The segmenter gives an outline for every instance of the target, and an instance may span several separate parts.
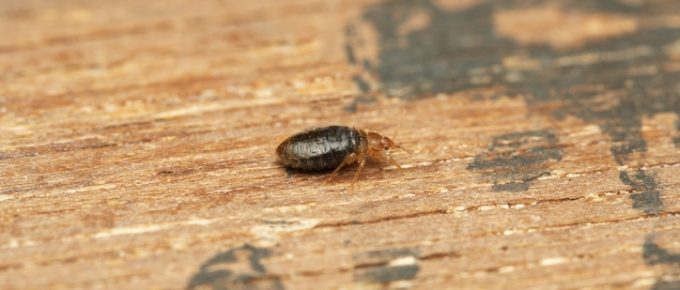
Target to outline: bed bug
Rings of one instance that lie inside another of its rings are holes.
[[[380,161],[388,161],[401,170],[400,165],[384,152],[395,147],[407,151],[388,138],[375,132],[344,126],[334,125],[330,126],[310,129],[296,134],[283,141],[276,149],[277,154],[282,164],[287,167],[303,171],[320,171],[334,169],[328,180],[332,179],[344,166],[357,162],[359,165],[351,184],[354,185],[368,158]]]

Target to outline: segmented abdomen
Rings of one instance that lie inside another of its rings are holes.
[[[328,126],[330,127],[317,128],[302,132],[292,136],[283,142],[277,149],[277,154],[284,165],[296,169],[310,171],[332,169],[336,167],[344,160],[347,155],[356,152],[361,142],[361,138],[359,133],[356,129],[344,126]]]

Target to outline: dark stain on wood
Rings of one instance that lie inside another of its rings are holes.
[[[676,125],[676,136],[674,136],[673,140],[674,144],[676,147],[680,147],[680,117],[677,121],[676,119],[675,127]]]
[[[680,289],[680,280],[676,280],[668,281],[660,280],[655,283],[651,289],[652,290],[675,290]]]
[[[374,102],[375,98],[374,97],[362,95],[353,99],[351,103],[346,106],[345,106],[344,110],[348,112],[354,113],[357,112],[359,105],[364,104],[370,104]],[[355,82],[360,89],[361,90],[366,90],[370,86],[363,79],[357,78],[355,76]]]
[[[186,289],[202,289],[207,288],[216,290],[220,289],[246,289],[250,290],[267,289],[280,290],[284,289],[283,285],[278,278],[267,276],[266,269],[262,263],[262,259],[269,256],[271,253],[269,249],[263,248],[258,248],[247,244],[241,247],[234,248],[230,250],[216,255],[201,265],[198,272],[190,280]]]
[[[501,35],[494,26],[494,14],[508,9],[527,7],[526,1],[508,1],[501,4],[494,1],[485,1],[466,9],[449,11],[438,6],[433,0],[416,1],[385,1],[366,9],[362,15],[363,19],[377,34],[378,56],[376,60],[365,59],[369,75],[376,75],[379,85],[366,89],[368,82],[360,73],[354,79],[362,92],[381,92],[388,96],[409,100],[427,97],[440,93],[454,93],[493,85],[501,88],[497,95],[519,96],[525,99],[531,112],[548,115],[557,120],[573,115],[597,126],[611,139],[611,155],[618,164],[627,164],[632,153],[647,151],[647,145],[641,133],[642,118],[669,112],[680,116],[680,97],[677,85],[680,81],[680,72],[663,67],[671,59],[665,49],[680,37],[680,28],[641,27],[635,32],[590,42],[575,48],[558,49],[545,45],[524,45]],[[565,11],[599,12],[606,13],[616,12],[639,21],[660,16],[679,5],[674,4],[669,8],[665,3],[648,2],[628,4],[612,0],[600,2],[546,1],[531,1],[531,5],[558,5]],[[513,56],[521,56],[538,61],[538,68],[520,70],[505,66],[501,60]],[[429,18],[429,25],[401,35],[398,30],[415,14],[424,12]],[[651,196],[631,196],[636,202],[636,207],[644,211],[659,211],[659,203]],[[597,62],[565,64],[559,60],[591,53],[599,57]],[[346,33],[355,59],[362,42],[354,33]],[[520,183],[496,189],[516,191],[527,188]],[[638,49],[643,53],[630,53],[624,57],[610,58],[605,56]],[[644,68],[652,68],[656,73],[634,73]],[[545,113],[546,104],[562,104]],[[349,107],[348,111],[356,110],[356,99]],[[607,93],[614,93],[616,97],[601,99]],[[361,25],[359,21],[348,26]],[[673,140],[678,144],[679,136]]]
[[[642,131],[643,119],[663,113],[673,113],[680,118],[680,72],[665,65],[673,61],[667,49],[680,39],[680,28],[640,25],[635,31],[589,41],[574,47],[560,49],[544,44],[522,44],[501,34],[495,26],[494,15],[505,10],[550,5],[557,6],[563,12],[616,13],[640,23],[679,11],[678,1],[643,2],[603,1],[564,1],[548,0],[526,1],[481,1],[468,8],[447,11],[432,0],[410,1],[382,1],[364,10],[361,21],[352,22],[348,27],[365,24],[377,34],[375,44],[378,52],[377,59],[361,59],[362,42],[352,28],[346,31],[348,50],[352,52],[350,64],[367,63],[354,79],[362,98],[371,94],[380,94],[405,100],[425,98],[438,94],[469,92],[470,97],[479,98],[473,89],[496,88],[495,96],[516,96],[525,100],[530,113],[545,115],[556,121],[572,116],[599,127],[611,143],[610,154],[618,165],[629,165],[648,150]],[[561,161],[562,152],[555,147],[558,137],[546,131],[534,137],[542,138],[544,143],[535,147],[512,146],[513,139],[521,140],[523,136],[532,136],[532,132],[516,133],[496,137],[489,150],[476,156],[467,169],[479,172],[493,182],[495,191],[527,191],[531,182],[546,173],[546,163]],[[633,189],[630,196],[634,208],[649,214],[660,214],[663,208],[659,181],[650,173],[642,169],[632,172],[624,169],[619,172],[619,180]],[[645,244],[644,260],[650,263],[678,263],[675,256],[659,248],[648,240]],[[399,30],[415,15],[424,13],[429,20],[427,24],[404,33]],[[535,67],[518,69],[505,65],[503,59],[517,56],[534,61]],[[680,146],[680,121],[676,121],[673,141],[676,147]],[[577,59],[584,55],[596,55],[595,62],[563,61],[567,59]],[[659,289],[677,286],[677,282],[655,285]],[[347,107],[347,111],[356,111],[356,100]],[[375,76],[375,84],[371,85],[366,75]],[[498,141],[510,142],[499,146]]]
[[[643,258],[646,264],[651,265],[665,265],[676,269],[676,273],[680,268],[680,253],[675,253],[663,248],[656,243],[654,233],[647,236],[643,245]],[[680,289],[680,279],[676,277],[670,280],[662,278],[658,279],[651,289]],[[666,272],[671,272],[671,270],[666,270]]]
[[[626,171],[620,171],[620,180],[625,184],[632,187],[633,191],[630,197],[633,202],[633,207],[651,214],[659,213],[663,208],[663,202],[661,199],[661,194],[657,187],[658,187],[657,181],[655,179],[651,174],[643,170],[639,169],[634,174],[630,174]]]
[[[352,259],[355,261],[354,272],[354,282],[367,283],[387,284],[391,282],[403,280],[410,280],[415,278],[420,269],[420,267],[416,259],[418,253],[417,249],[409,248],[400,248],[396,249],[384,249],[355,254]],[[398,263],[398,259],[405,259],[406,263]]]
[[[650,265],[664,264],[673,266],[680,267],[680,253],[672,253],[668,250],[661,247],[656,243],[653,235],[648,235],[643,246],[643,258],[646,263]]]
[[[558,146],[558,140],[555,134],[548,130],[534,130],[536,131],[515,132],[494,137],[488,151],[477,155],[472,163],[466,169],[478,172],[494,183],[493,190],[514,192],[527,190],[532,182],[542,176],[551,174],[549,170],[550,165],[562,159],[563,152]]]

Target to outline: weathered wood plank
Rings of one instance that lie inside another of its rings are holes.
[[[0,213],[0,289],[60,288],[373,289],[528,288],[637,288],[674,289],[680,287],[680,133],[680,7],[676,1],[474,1],[330,1],[308,0],[266,1],[143,1],[89,2],[63,1],[5,1],[0,4]],[[353,170],[344,170],[333,183],[325,184],[326,175],[289,172],[277,165],[273,149],[287,136],[305,128],[337,123],[372,129],[390,136],[414,153],[394,152],[404,170],[372,162],[360,179],[356,193],[348,190]]]

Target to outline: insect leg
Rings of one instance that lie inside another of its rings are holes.
[[[384,158],[389,161],[392,165],[396,166],[399,170],[402,170],[402,168],[392,157],[388,155],[384,155]]]
[[[352,163],[355,162],[357,157],[355,153],[351,153],[353,154],[350,154],[339,164],[326,181],[327,182],[329,182],[336,176],[340,169],[344,167],[344,166]]]
[[[351,186],[352,192],[354,188],[354,185],[359,175],[364,167],[365,163],[365,158],[361,157],[360,156],[359,165],[359,166],[354,176],[352,181]]]

